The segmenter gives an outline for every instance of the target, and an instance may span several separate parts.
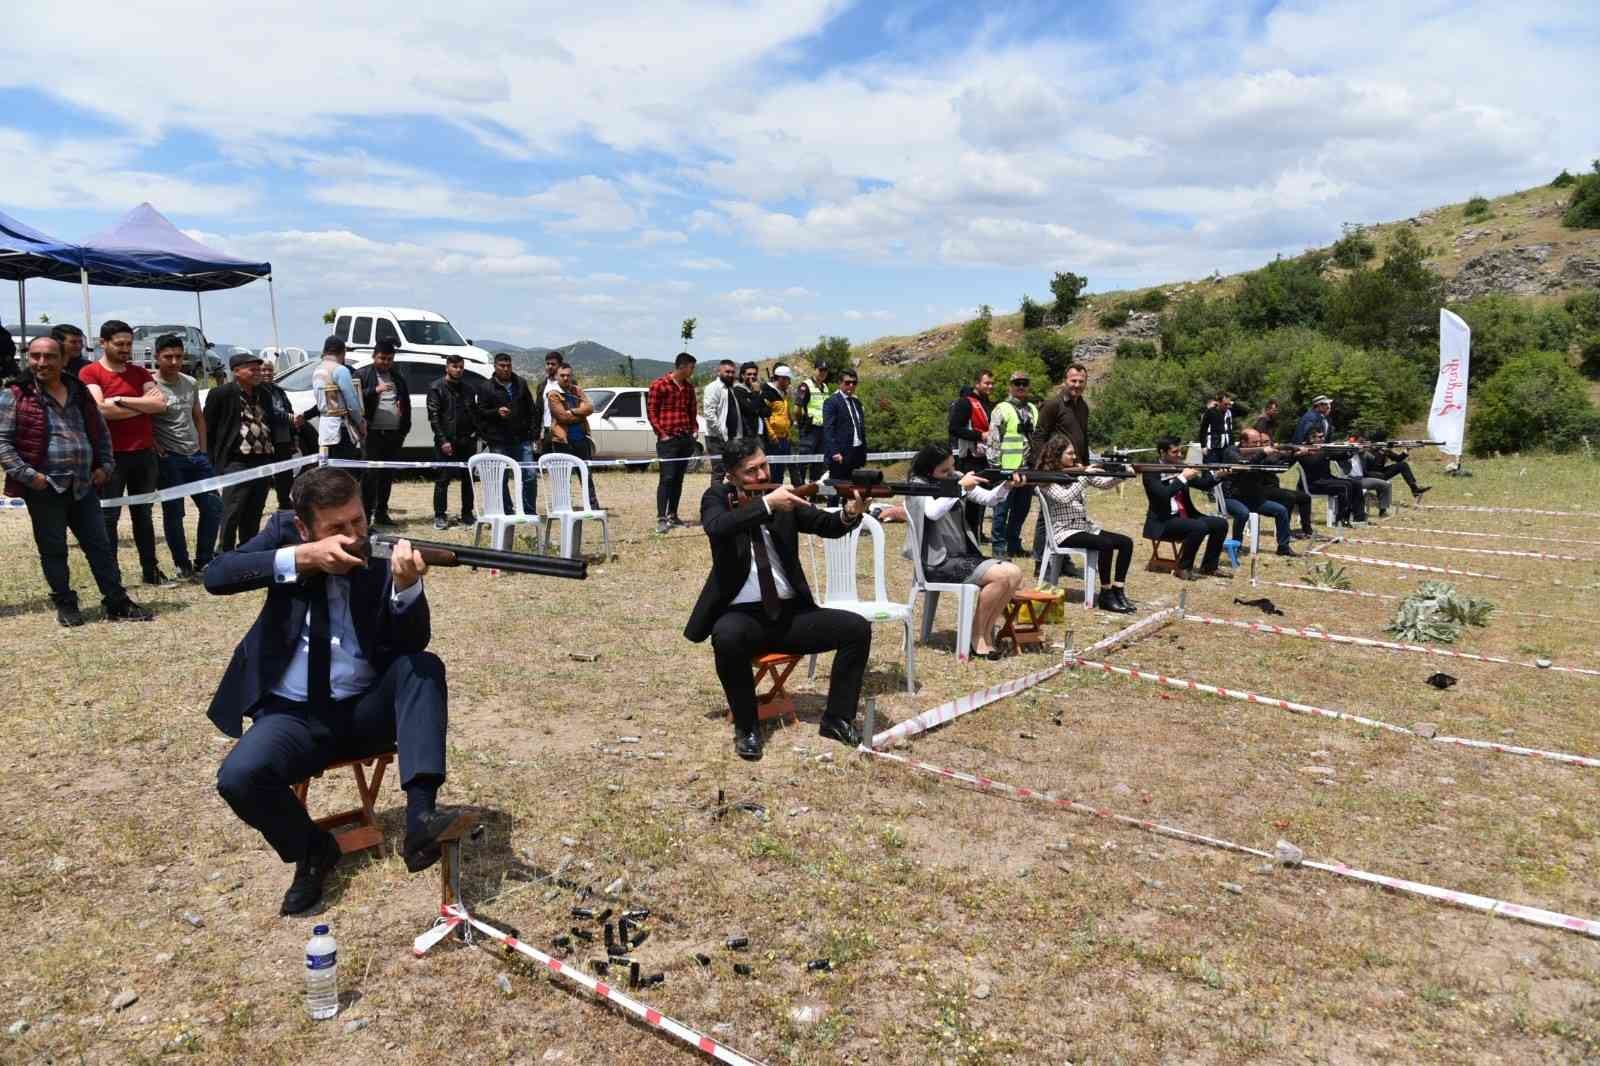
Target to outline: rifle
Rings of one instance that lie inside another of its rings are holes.
[[[457,567],[490,568],[508,572],[582,580],[587,578],[587,561],[503,551],[449,543],[413,540],[410,545],[430,567]],[[373,558],[387,558],[391,556],[395,543],[404,538],[391,534],[371,534],[366,541],[350,547],[350,553]]]
[[[854,472],[848,480],[825,480],[790,488],[793,493],[804,498],[844,499],[853,498],[886,498],[896,496],[917,496],[943,498],[952,498],[961,496],[960,484],[954,479],[931,482],[885,482],[881,470],[861,469]],[[784,486],[777,484],[759,484],[749,488],[746,493],[764,493]],[[730,491],[739,491],[736,486],[729,484]]]
[[[990,468],[978,471],[978,475],[991,485],[1009,481],[1014,476],[1021,476],[1025,482],[1033,484],[1071,484],[1084,477],[1105,477],[1125,479],[1135,476],[1133,472],[1113,467],[1093,470],[1083,467],[1072,467],[1054,471],[1023,468],[1008,472],[997,468]]]
[[[1177,473],[1187,469],[1194,469],[1224,472],[1253,472],[1282,473],[1288,471],[1292,467],[1260,465],[1251,463],[1138,463],[1121,462],[1107,465],[1119,467],[1137,474],[1149,472],[1164,473]]]

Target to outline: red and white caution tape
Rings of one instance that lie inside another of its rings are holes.
[[[1541,666],[1538,662],[1528,662],[1428,646],[1331,633],[1316,629],[1282,626],[1245,620],[1233,620],[1217,617],[1185,614],[1184,621],[1210,625],[1231,627],[1263,633],[1290,636],[1356,646],[1410,652],[1503,665],[1509,665],[1577,675],[1600,677],[1600,670],[1556,665]]]
[[[1600,768],[1600,758],[1449,736],[1425,737],[1411,729],[1368,717],[1263,695],[1246,690],[1231,689],[1188,679],[1079,659],[1069,659],[1065,665],[1127,677],[1131,680],[1151,681],[1172,688],[1200,692],[1249,703],[1274,707],[1299,714],[1352,722],[1394,733],[1438,743],[1542,759],[1592,768]]]
[[[1344,595],[1395,602],[1402,601],[1404,597],[1356,590],[1274,581],[1262,581],[1261,584],[1293,590]],[[1569,622],[1584,625],[1600,625],[1600,620],[1547,614],[1543,613],[1506,610],[1506,614],[1523,617]],[[1392,575],[1398,580],[1405,580],[1401,575]]]
[[[1347,538],[1344,543],[1388,547],[1396,547],[1454,553],[1463,553],[1562,561],[1593,562],[1600,562],[1600,559],[1573,556],[1542,552],[1457,546],[1435,545]]]
[[[1456,569],[1359,556],[1352,556],[1328,552],[1323,557],[1361,564],[1396,568],[1414,571],[1446,574],[1515,582],[1515,580],[1503,576]]]
[[[1481,513],[1512,514],[1525,514],[1546,516],[1600,518],[1600,513],[1590,512],[1577,512],[1506,507],[1491,507],[1464,505],[1450,505],[1429,504],[1416,506],[1416,510],[1448,510]]]
[[[1065,667],[1065,660],[1060,664],[947,701],[875,735],[869,741],[872,748],[882,748],[896,740],[914,736],[1007,697],[1035,686],[1059,673]],[[1155,613],[1099,641],[1085,651],[1097,653],[1104,651],[1162,625],[1181,615],[1182,607],[1178,605]]]
[[[1510,539],[1537,542],[1600,547],[1600,541],[1573,540],[1568,538],[1544,537],[1503,533],[1437,529],[1421,527],[1391,525],[1384,527],[1386,531],[1403,532],[1418,532],[1434,535],[1497,539]]]
[[[1016,786],[975,775],[863,747],[862,752],[939,778],[965,784],[989,794],[1000,794],[1047,805],[1056,809],[1099,818],[1165,837],[1276,861],[1275,853],[1143,819],[1132,817],[1078,801],[1058,797],[1049,792]],[[1345,864],[1303,860],[1299,866],[1492,915],[1509,918],[1551,929],[1573,932],[1600,939],[1600,921],[1580,917],[1356,869]]]
[[[441,922],[417,939],[414,949],[419,955],[438,942],[464,922],[503,945],[537,962],[549,971],[582,987],[599,999],[614,1005],[719,1061],[737,1066],[763,1066],[760,1062],[744,1055],[638,1001],[579,969],[535,949],[514,937],[482,921],[457,905],[441,906]]]

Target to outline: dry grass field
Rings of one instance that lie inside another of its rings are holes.
[[[652,537],[653,474],[605,476],[617,555],[581,583],[448,570],[428,576],[436,650],[449,665],[452,775],[440,799],[480,809],[489,831],[468,853],[467,898],[541,948],[569,927],[577,893],[551,884],[553,871],[597,892],[625,877],[624,902],[652,909],[639,959],[666,980],[639,995],[651,1005],[767,1063],[1572,1063],[1600,1057],[1600,945],[1583,937],[1484,916],[962,788],[852,753],[814,732],[829,664],[799,686],[802,722],[775,731],[759,764],[734,759],[709,649],[680,634],[709,562],[698,529]],[[160,613],[154,624],[56,627],[21,514],[0,512],[0,750],[0,919],[12,935],[0,971],[0,1061],[66,1063],[628,1063],[692,1061],[698,1054],[533,968],[449,943],[419,961],[409,947],[438,907],[435,875],[410,876],[389,849],[341,865],[322,914],[340,941],[342,1010],[336,1021],[311,1023],[301,1007],[301,950],[313,922],[276,916],[289,872],[216,796],[214,770],[230,743],[210,726],[203,709],[259,597],[210,598],[196,585],[135,595]],[[1359,726],[1073,671],[914,740],[909,755],[1259,848],[1287,837],[1311,857],[1588,917],[1600,916],[1594,804],[1600,770],[1433,745]],[[1177,622],[1107,659],[1470,737],[1600,755],[1599,678],[1340,646]],[[1516,580],[1459,579],[1502,609],[1457,648],[1595,668],[1600,564],[1464,555],[1449,564]],[[906,695],[894,630],[878,628],[867,686],[888,721],[1045,665],[1060,652],[959,665],[951,654],[953,617],[944,605],[933,644],[918,649],[918,694]],[[1556,551],[1600,561],[1600,536],[1587,519],[1403,509],[1365,539]],[[1449,480],[1431,458],[1420,464],[1433,503],[1596,510],[1592,461],[1507,458],[1473,464],[1474,479]],[[1381,638],[1394,603],[1264,586],[1252,593],[1245,577],[1188,585],[1191,611]],[[1144,573],[1141,544],[1129,590],[1142,611],[1176,602],[1179,582]],[[1143,496],[1134,488],[1093,501],[1103,524],[1137,533]],[[1404,596],[1419,575],[1350,565],[1354,589]],[[426,486],[408,481],[396,490],[413,534],[432,538]],[[1082,648],[1124,620],[1070,606],[1067,627]],[[1567,546],[1417,532],[1422,528],[1562,538]],[[398,840],[403,797],[390,782],[380,804],[391,844]],[[1348,553],[1437,563],[1437,552],[1365,545]],[[324,779],[311,792],[321,808],[354,798],[348,781]],[[1294,582],[1308,567],[1265,555],[1260,576]],[[1266,594],[1287,613],[1272,620],[1232,600]],[[892,555],[891,592],[905,596],[909,566]],[[1423,681],[1441,669],[1461,679],[1442,693]],[[87,605],[96,602],[81,557],[74,566]],[[764,811],[715,811],[718,794]],[[747,952],[721,946],[734,933],[750,937]]]

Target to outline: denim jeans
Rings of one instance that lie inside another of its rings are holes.
[[[1246,504],[1237,498],[1226,498],[1226,512],[1232,519],[1232,539],[1244,542],[1246,529],[1249,521],[1250,511]]]
[[[192,562],[187,543],[184,523],[185,505],[183,498],[161,503],[164,537],[175,566],[183,570],[206,566],[214,556],[217,539],[222,523],[223,506],[220,492],[214,490],[195,494],[192,498],[199,512],[195,550]],[[207,455],[202,451],[189,456],[170,454],[159,456],[159,487],[166,488],[214,477],[214,470]]]
[[[1275,521],[1276,537],[1278,548],[1289,546],[1292,530],[1290,511],[1284,505],[1272,500],[1264,500],[1259,507],[1259,513],[1264,517],[1271,516]]]
[[[535,466],[536,460],[532,441],[528,441],[510,445],[487,444],[484,450],[508,457],[522,465],[521,473],[522,481],[522,510],[527,515],[537,514],[537,498],[538,472]],[[504,491],[506,509],[508,513],[512,510],[512,503],[508,484]]]
[[[995,554],[1002,557],[1007,553],[1021,554],[1023,550],[1021,544],[1021,534],[1031,507],[1033,492],[1031,488],[1011,489],[1004,498],[997,503],[991,521],[991,537]]]

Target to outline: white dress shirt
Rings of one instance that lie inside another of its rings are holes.
[[[758,531],[764,542],[771,567],[774,584],[780,601],[794,598],[794,590],[785,573],[769,530],[764,524]],[[751,566],[746,580],[733,601],[733,605],[760,603],[762,599],[754,550],[752,549]],[[771,513],[770,505],[763,499],[763,506]]]
[[[338,701],[359,695],[371,688],[376,678],[375,670],[361,648],[350,610],[348,577],[328,574],[326,582],[331,642],[331,699]],[[308,701],[308,676],[311,633],[311,612],[308,608],[299,634],[295,651],[283,675],[272,691],[281,698],[296,702]],[[275,584],[298,582],[294,545],[277,549],[274,558]],[[392,593],[391,604],[396,613],[406,610],[422,593],[421,579],[409,587]]]

